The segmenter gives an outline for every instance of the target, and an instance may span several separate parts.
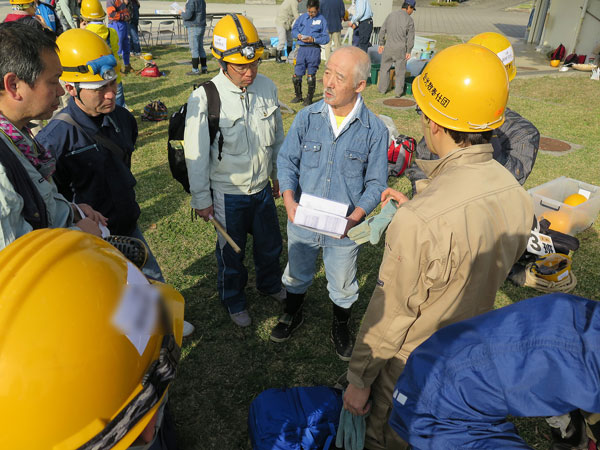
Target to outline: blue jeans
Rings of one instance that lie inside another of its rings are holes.
[[[138,25],[136,24],[131,24],[130,22],[129,27],[129,35],[131,46],[131,51],[134,53],[141,53],[140,40],[139,42]]]
[[[126,66],[130,64],[130,47],[128,31],[129,26],[127,22],[119,21],[109,22],[109,27],[113,28],[117,33],[119,41],[119,54],[122,58],[124,63]]]
[[[203,42],[205,27],[191,26],[187,27],[188,33],[188,39],[192,56],[192,58],[206,58],[206,54],[204,49]]]
[[[145,243],[148,250],[148,255],[147,260],[145,264],[142,269],[142,272],[148,277],[154,280],[159,281],[164,283],[165,281],[160,268],[155,257],[151,251],[149,246],[142,233],[137,225],[131,236],[132,237],[142,240]]]
[[[246,309],[246,298],[244,290],[249,276],[243,262],[244,262],[247,234],[253,234],[253,253],[255,268],[257,289],[266,294],[278,293],[281,288],[279,259],[282,249],[282,241],[276,209],[269,183],[263,190],[253,195],[242,195],[224,194],[213,191],[214,216],[223,226],[242,251],[238,255],[219,233],[216,248],[216,255],[218,266],[217,288],[223,305],[227,308],[230,314],[240,312]]]
[[[115,101],[116,105],[123,107],[125,107],[125,100],[123,86],[122,82],[117,83],[117,89]]]
[[[307,241],[305,230],[299,230],[297,226],[288,221],[288,263],[282,277],[282,283],[288,292],[299,294],[306,293],[313,280],[316,268],[316,260],[320,249],[323,248],[323,259],[326,277],[328,282],[327,287],[330,298],[335,304],[345,309],[349,308],[358,298],[359,285],[356,277],[357,261],[360,245],[335,246],[326,244],[326,240],[320,238],[324,236],[312,232],[313,238]]]

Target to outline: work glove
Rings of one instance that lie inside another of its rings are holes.
[[[398,204],[395,200],[391,200],[381,209],[380,213],[369,218],[360,224],[352,228],[348,232],[348,237],[359,245],[369,241],[374,245],[378,243],[387,228],[398,208]]]
[[[346,450],[360,450],[364,449],[366,429],[366,418],[369,414],[362,416],[355,416],[344,408],[342,408],[340,415],[339,424],[336,437],[336,446],[339,448],[343,448]]]

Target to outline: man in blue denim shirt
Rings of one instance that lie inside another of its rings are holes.
[[[318,252],[322,247],[329,294],[332,301],[334,314],[331,335],[338,356],[343,360],[350,360],[354,340],[348,328],[351,306],[358,298],[358,283],[356,277],[356,265],[359,246],[347,237],[337,239],[313,232],[293,225],[299,198],[302,192],[335,201],[348,204],[350,213],[346,231],[358,223],[378,205],[381,193],[386,188],[386,177],[388,134],[386,127],[364,104],[360,92],[364,90],[370,69],[368,54],[355,47],[344,47],[334,52],[327,63],[323,78],[324,100],[302,110],[296,117],[279,153],[278,168],[280,186],[288,216],[288,262],[282,281],[288,293],[283,315],[271,334],[271,341],[284,342],[303,321],[302,306],[305,294],[313,279]]]

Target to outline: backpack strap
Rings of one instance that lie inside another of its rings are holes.
[[[37,188],[31,179],[28,173],[10,147],[8,142],[9,138],[2,132],[0,132],[0,163],[5,169],[9,180],[15,190],[23,199],[23,212],[24,220],[30,224],[34,230],[48,227],[48,221],[46,205]]]
[[[53,120],[60,120],[69,124],[75,127],[89,139],[102,146],[109,149],[117,159],[121,161],[130,169],[130,158],[126,152],[118,145],[108,138],[98,133],[97,133],[92,137],[73,119],[71,115],[65,112],[61,112],[54,117]]]
[[[207,96],[208,117],[209,133],[211,146],[214,140],[219,129],[219,124],[221,103],[219,94],[215,85],[212,81],[208,81],[202,84]],[[222,157],[222,149],[224,140],[222,133],[219,133],[218,150],[218,160],[221,161]]]

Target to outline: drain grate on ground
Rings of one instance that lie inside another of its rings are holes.
[[[546,153],[558,156],[568,153],[571,151],[576,150],[582,148],[582,145],[574,144],[569,142],[546,136],[541,136],[539,146],[539,150]]]
[[[415,107],[416,103],[414,100],[406,98],[393,98],[389,99],[382,100],[384,105],[389,107],[401,109],[410,109]]]

